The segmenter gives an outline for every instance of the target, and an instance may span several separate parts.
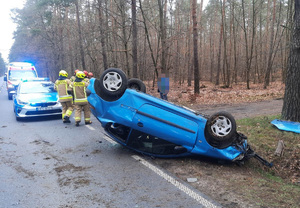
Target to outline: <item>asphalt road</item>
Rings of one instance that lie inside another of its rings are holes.
[[[130,207],[170,207],[174,208],[181,207],[218,207],[219,205],[186,183],[171,175],[161,168],[153,165],[150,160],[127,149],[109,139],[103,131],[98,121],[92,116],[93,125],[75,127],[73,117],[70,124],[63,124],[59,118],[47,118],[16,121],[13,111],[12,101],[8,99],[3,77],[0,77],[0,107],[1,111],[0,130],[0,208],[68,208]]]

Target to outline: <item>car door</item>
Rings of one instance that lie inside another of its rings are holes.
[[[162,106],[156,106],[152,104],[144,104],[137,110],[135,115],[133,119],[133,126],[139,131],[149,134],[167,141],[178,145],[183,146],[189,150],[191,150],[195,144],[198,130],[198,124],[186,116],[181,112],[179,112],[173,109],[165,108]]]

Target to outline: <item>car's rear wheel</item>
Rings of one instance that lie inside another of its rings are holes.
[[[124,93],[127,88],[127,78],[125,74],[121,69],[115,68],[109,68],[102,73],[99,80],[95,80],[94,87],[96,92],[100,97],[106,101],[114,101],[119,99]]]
[[[128,88],[134,89],[141,92],[146,93],[146,87],[142,80],[136,78],[132,78],[128,80]]]
[[[237,133],[236,130],[236,122],[234,118],[231,114],[227,112],[222,111],[214,114],[208,119],[206,124],[205,131],[206,138],[209,144],[215,147],[220,148],[225,148],[229,146],[235,141]]]

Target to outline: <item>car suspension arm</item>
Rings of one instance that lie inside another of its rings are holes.
[[[254,159],[255,158],[263,164],[269,167],[272,167],[273,165],[273,163],[270,163],[266,160],[262,158],[262,157],[255,153],[254,155]]]

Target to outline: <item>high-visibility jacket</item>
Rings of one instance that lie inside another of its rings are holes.
[[[77,81],[71,83],[71,86],[73,90],[74,100],[74,104],[81,105],[86,104],[88,103],[87,99],[86,88],[88,85],[88,83],[87,83],[82,80],[82,81],[79,82]]]
[[[67,92],[70,91],[71,91],[71,81],[68,79],[60,79],[56,80],[54,88],[57,90],[59,96],[59,100],[60,102],[64,102],[73,101],[73,96]]]

